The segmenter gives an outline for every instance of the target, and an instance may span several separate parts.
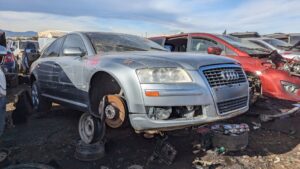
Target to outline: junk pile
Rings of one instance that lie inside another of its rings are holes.
[[[248,125],[244,123],[240,123],[242,124],[216,124],[208,127],[206,126],[197,128],[196,131],[199,135],[200,144],[199,145],[195,145],[196,150],[194,150],[194,154],[197,154],[200,150],[202,151],[206,151],[212,148],[214,148],[216,152],[220,153],[224,153],[226,151],[237,151],[242,150],[246,148],[248,144],[248,133],[250,129]]]
[[[244,123],[240,124],[218,124],[211,126],[212,134],[212,146],[221,150],[219,151],[236,151],[243,150],[247,147],[248,143],[248,133],[250,130],[248,125]]]
[[[148,160],[146,166],[148,166],[150,162],[154,161],[158,161],[160,163],[164,163],[168,165],[171,165],[173,162],[176,156],[177,152],[175,148],[171,144],[167,142],[168,137],[166,136],[162,137],[164,138],[159,138],[157,139],[155,148],[152,154]]]

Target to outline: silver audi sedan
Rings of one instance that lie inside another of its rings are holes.
[[[50,109],[53,102],[84,112],[79,121],[79,132],[83,141],[90,144],[102,137],[105,125],[114,128],[122,127],[128,121],[136,132],[156,133],[156,132],[172,130],[203,124],[233,117],[248,111],[248,101],[249,97],[248,82],[244,72],[240,65],[234,60],[224,57],[205,54],[171,53],[155,43],[147,39],[132,35],[113,33],[89,32],[74,32],[57,39],[43,51],[40,58],[31,65],[32,102],[36,111],[46,111]]]

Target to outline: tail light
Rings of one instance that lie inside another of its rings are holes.
[[[3,62],[5,63],[9,63],[14,62],[14,58],[12,54],[7,54],[5,57]]]

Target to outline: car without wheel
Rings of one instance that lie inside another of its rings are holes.
[[[227,35],[204,33],[183,33],[185,34],[180,34],[168,36],[152,37],[151,40],[175,52],[208,53],[222,55],[235,59],[239,62],[247,74],[251,89],[250,102],[253,103],[262,95],[278,99],[295,102],[300,102],[300,64],[296,62],[289,62],[276,52],[268,50],[246,40]]]
[[[105,123],[110,127],[115,128],[122,127],[127,119],[136,132],[154,133],[178,129],[212,122],[233,117],[248,111],[248,101],[249,97],[248,82],[244,71],[236,61],[225,57],[183,53],[171,53],[150,40],[136,36],[124,34],[93,32],[73,32],[57,39],[43,51],[40,58],[31,65],[32,101],[34,108],[38,111],[47,111],[54,102],[86,113],[82,115],[79,121],[79,133],[84,143],[91,143],[100,139],[103,135]]]

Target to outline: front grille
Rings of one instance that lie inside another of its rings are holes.
[[[242,83],[246,82],[246,78],[243,72],[242,68],[238,67],[222,67],[220,68],[216,68],[204,70],[203,72],[209,83],[211,87],[221,86],[225,85],[234,84]],[[232,70],[238,73],[239,77],[234,79],[225,80],[222,76],[222,71],[232,71]]]
[[[219,110],[219,114],[223,114],[237,109],[242,108],[247,106],[248,98],[249,97],[244,97],[240,98],[232,100],[221,102],[217,103],[217,105]]]

